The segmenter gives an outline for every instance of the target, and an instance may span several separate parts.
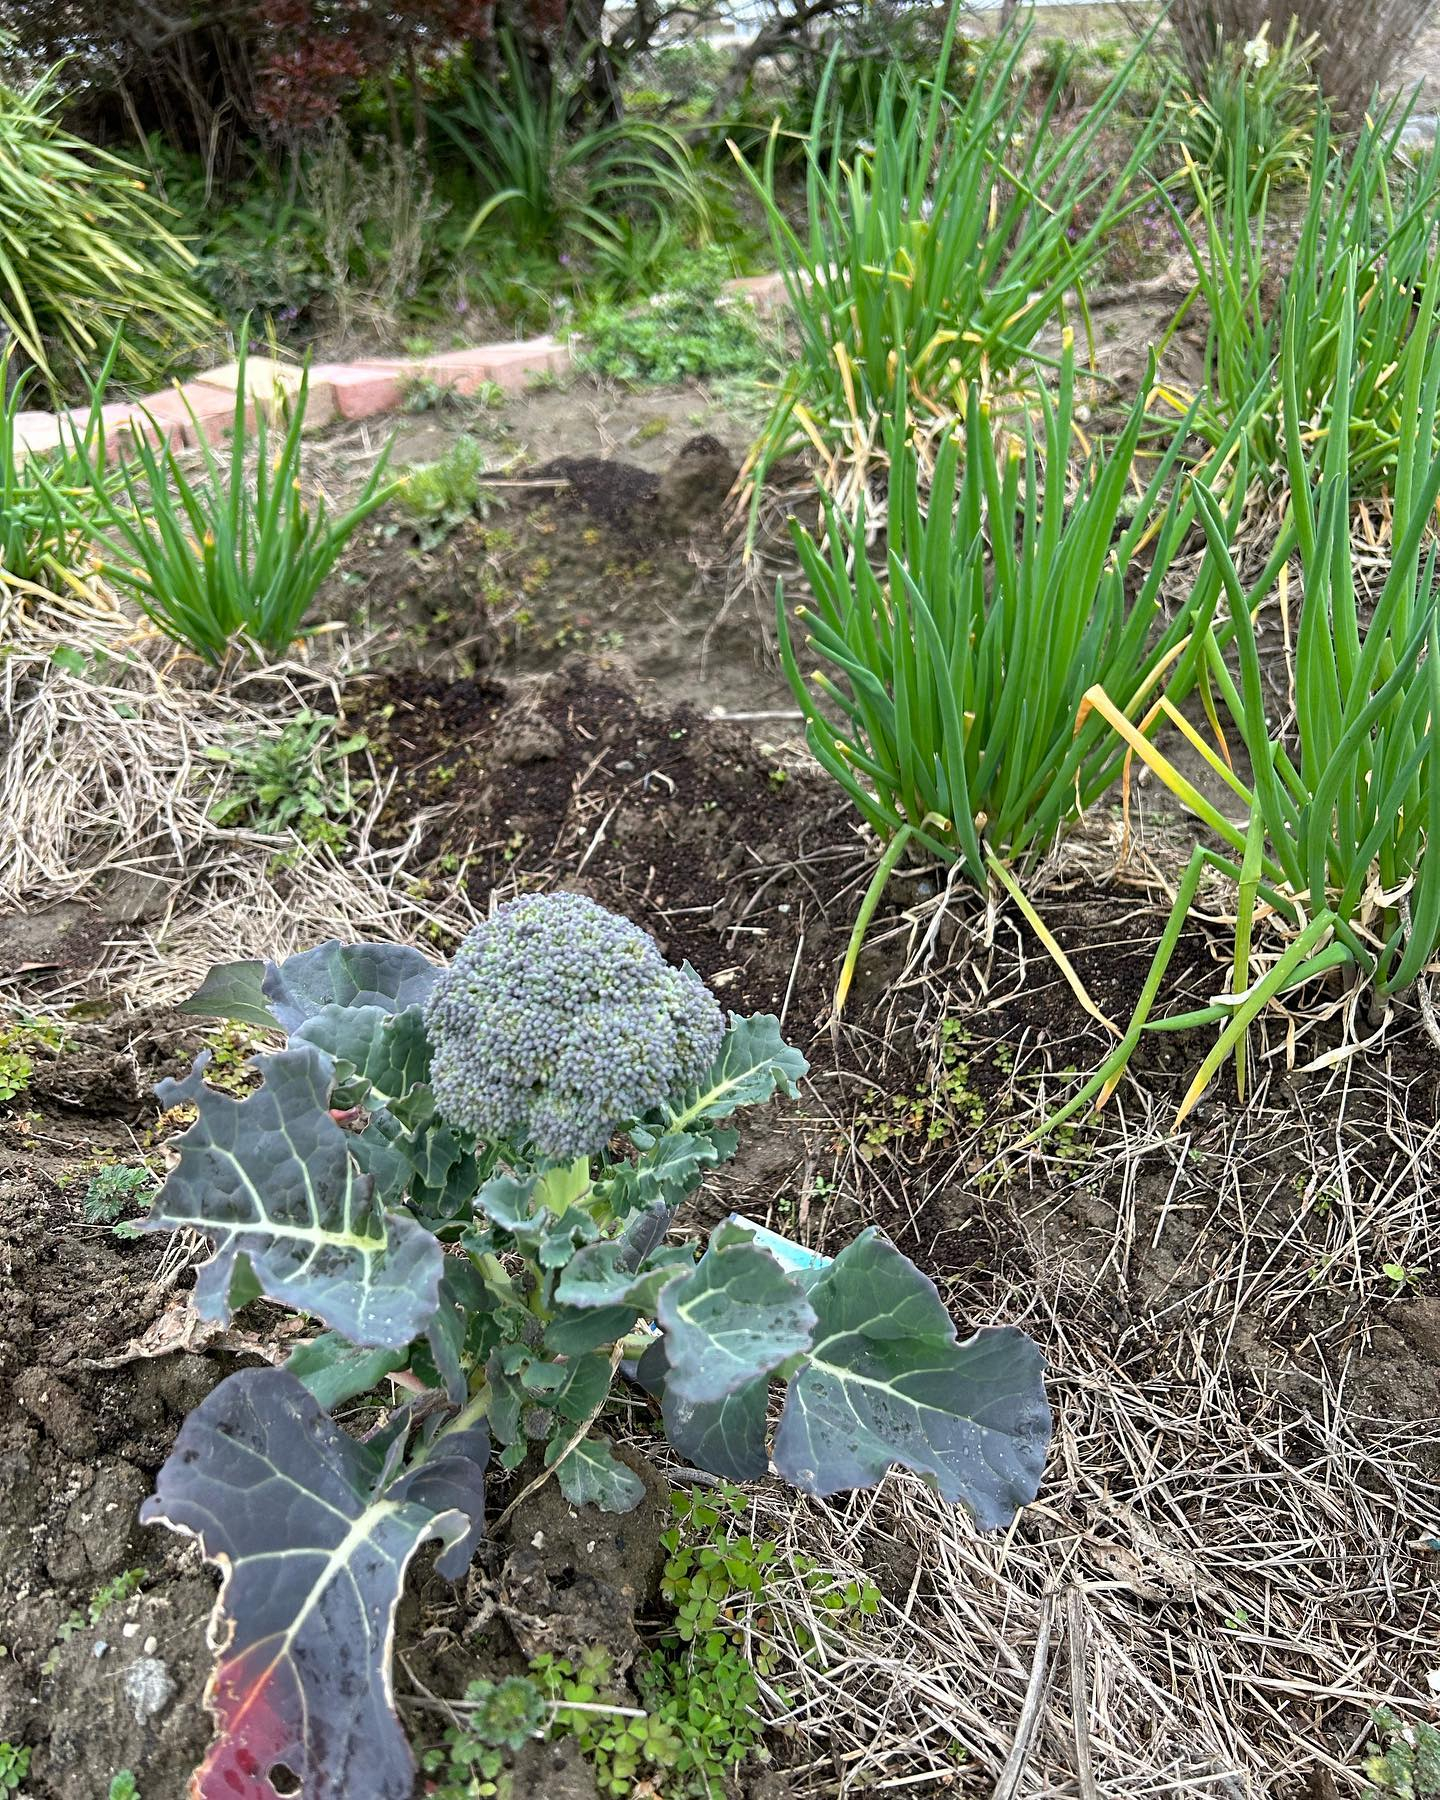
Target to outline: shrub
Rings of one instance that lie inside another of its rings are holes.
[[[1195,524],[1194,492],[1171,483],[1187,433],[1183,426],[1140,486],[1137,452],[1147,416],[1143,393],[1111,448],[1087,457],[1073,498],[1069,491],[1076,402],[1073,337],[1066,335],[1056,399],[1042,394],[1043,435],[1024,416],[1019,440],[1000,429],[977,385],[969,393],[964,426],[942,441],[926,505],[922,504],[916,454],[904,441],[902,365],[892,437],[885,568],[879,572],[866,556],[870,522],[863,510],[849,523],[828,503],[823,544],[792,528],[814,605],[795,609],[816,674],[805,674],[780,593],[778,607],[783,665],[806,718],[809,747],[894,853],[912,839],[983,887],[995,865],[1048,849],[1064,822],[1095,800],[1116,777],[1122,754],[1097,718],[1076,731],[1076,714],[1086,689],[1101,681],[1135,718],[1165,670],[1181,688],[1193,676],[1197,653],[1189,637],[1208,620],[1220,595],[1214,570],[1168,627],[1159,630],[1163,577]]]
[[[1440,947],[1440,591],[1432,518],[1440,488],[1440,457],[1433,450],[1440,382],[1440,360],[1409,365],[1402,407],[1412,427],[1403,440],[1396,467],[1392,559],[1377,598],[1356,578],[1350,542],[1352,489],[1346,404],[1355,380],[1353,321],[1360,264],[1353,255],[1347,267],[1347,304],[1341,311],[1332,431],[1317,441],[1300,427],[1303,319],[1288,320],[1282,368],[1291,501],[1287,528],[1259,581],[1245,592],[1208,495],[1198,494],[1210,557],[1224,584],[1239,673],[1232,676],[1212,621],[1196,626],[1206,672],[1244,745],[1253,774],[1249,785],[1192,731],[1192,740],[1246,809],[1243,827],[1222,814],[1095,688],[1086,697],[1225,847],[1195,849],[1129,1029],[1101,1069],[1051,1124],[1114,1088],[1145,1030],[1220,1024],[1219,1034],[1181,1103],[1178,1125],[1232,1053],[1243,1092],[1247,1028],[1272,999],[1330,971],[1342,969],[1384,1001],[1418,980]],[[1208,1007],[1150,1024],[1149,1013],[1205,870],[1214,868],[1240,885],[1230,993]],[[1305,595],[1295,647],[1293,723],[1274,719],[1274,698],[1261,669],[1253,623],[1292,547],[1298,551]],[[1264,938],[1260,975],[1251,979],[1252,949]],[[1433,283],[1423,299],[1423,315],[1434,315],[1438,293]]]
[[[1214,443],[1228,433],[1238,412],[1250,408],[1256,467],[1271,476],[1284,471],[1287,450],[1282,385],[1276,374],[1286,322],[1299,326],[1289,353],[1299,398],[1296,422],[1307,438],[1324,438],[1331,429],[1339,395],[1338,348],[1344,326],[1354,342],[1350,383],[1344,396],[1352,492],[1360,498],[1390,491],[1399,454],[1416,423],[1405,411],[1406,392],[1440,350],[1440,323],[1424,299],[1438,272],[1434,220],[1440,205],[1440,143],[1409,161],[1402,148],[1408,110],[1392,106],[1365,124],[1350,146],[1337,145],[1320,117],[1307,201],[1289,269],[1278,284],[1267,194],[1260,179],[1228,182],[1216,197],[1195,172],[1195,192],[1201,217],[1199,235],[1173,210],[1173,216],[1191,255],[1207,316],[1203,401],[1196,427]]]
[[[296,180],[287,180],[263,160],[247,171],[243,183],[217,194],[211,169],[203,158],[178,152],[169,138],[156,134],[146,141],[146,157],[169,203],[176,211],[196,258],[195,279],[224,318],[242,321],[252,313],[272,318],[282,327],[300,320],[328,294],[329,280],[324,258],[322,222],[301,198]]]
[[[664,288],[631,308],[602,303],[581,320],[585,341],[581,356],[582,365],[601,375],[630,382],[674,383],[689,378],[710,378],[762,374],[774,357],[748,301],[722,293],[728,267],[719,252],[697,254],[674,267]]]
[[[301,184],[310,212],[318,224],[320,245],[328,277],[328,298],[341,332],[348,329],[356,312],[392,325],[407,304],[415,300],[435,252],[435,228],[449,208],[435,197],[433,176],[421,151],[372,136],[357,156],[342,128],[332,128],[304,159]]]
[[[116,375],[140,380],[153,375],[163,361],[196,345],[211,329],[211,316],[192,286],[193,257],[167,224],[167,209],[150,193],[141,170],[116,154],[96,149],[62,129],[58,116],[64,102],[56,68],[24,88],[0,86],[0,321],[49,383],[94,368],[117,331],[122,335]]]
[[[99,572],[130,595],[154,624],[207,661],[219,665],[235,646],[283,657],[299,636],[310,605],[355,530],[394,490],[383,481],[388,452],[382,453],[351,507],[332,522],[322,499],[312,506],[302,492],[302,438],[308,391],[308,372],[289,401],[278,446],[266,415],[271,395],[252,402],[245,331],[238,346],[236,403],[231,432],[222,451],[210,444],[197,424],[203,462],[197,475],[157,426],[160,449],[140,437],[132,454],[120,453],[118,466],[127,506],[123,507],[98,456],[77,448],[88,489],[80,501],[41,477],[63,515],[94,544]]]
[[[1301,38],[1315,41],[1315,65],[1322,89],[1336,111],[1349,121],[1359,121],[1377,88],[1384,86],[1401,59],[1428,24],[1432,10],[1431,0],[1371,0],[1359,7],[1352,0],[1173,0],[1167,16],[1197,88],[1218,56],[1258,38],[1267,28],[1278,37],[1292,21]]]
[[[382,1800],[411,1790],[412,1758],[390,1706],[387,1661],[404,1568],[423,1540],[440,1538],[439,1575],[462,1577],[482,1534],[486,1468],[493,1448],[506,1471],[537,1453],[570,1502],[627,1512],[645,1489],[595,1426],[622,1361],[654,1397],[680,1454],[734,1480],[776,1468],[810,1494],[873,1484],[893,1462],[920,1470],[991,1529],[1034,1495],[1050,1430],[1037,1349],[1015,1329],[984,1330],[962,1344],[934,1286],[871,1227],[802,1285],[737,1222],[718,1226],[698,1260],[693,1243],[667,1241],[678,1207],[737,1146],[736,1112],[794,1089],[806,1066],[770,1018],[728,1020],[693,971],[671,969],[639,929],[576,896],[518,900],[479,927],[446,971],[401,946],[327,944],[277,965],[235,964],[213,971],[189,1008],[284,1030],[286,1047],[255,1057],[262,1084],[240,1100],[206,1087],[203,1058],[185,1081],[161,1083],[161,1102],[198,1108],[146,1228],[197,1230],[214,1246],[194,1289],[198,1312],[219,1319],[258,1294],[309,1312],[323,1329],[281,1368],[243,1370],[222,1383],[187,1420],[143,1517],[191,1532],[228,1571],[214,1641],[225,1646],[210,1690],[220,1732],[204,1771],[284,1765],[302,1786],[321,1768],[354,1800]],[[418,1399],[362,1442],[345,1434],[329,1413],[402,1368]],[[773,1446],[766,1442],[770,1382],[787,1386]]]
[[[904,359],[916,417],[948,424],[962,409],[968,382],[1009,377],[1098,260],[1109,229],[1135,205],[1124,196],[1161,130],[1160,112],[1133,128],[1129,156],[1120,170],[1097,169],[1092,149],[1126,94],[1131,65],[1117,71],[1082,122],[1062,129],[1055,121],[1056,95],[1032,118],[1026,81],[1017,74],[1028,33],[1000,35],[986,47],[963,101],[946,91],[958,8],[952,15],[932,82],[912,82],[894,65],[885,72],[881,111],[904,95],[897,126],[845,158],[839,139],[842,120],[830,101],[833,70],[819,92],[806,145],[806,216],[802,234],[792,228],[775,164],[779,133],[773,131],[759,175],[738,158],[766,211],[777,262],[784,275],[799,347],[752,458],[756,506],[763,477],[782,455],[809,442],[836,478],[844,466],[856,469],[851,488],[858,492],[867,462],[883,456],[897,359]]]

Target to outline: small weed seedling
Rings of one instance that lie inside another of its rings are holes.
[[[215,824],[239,826],[270,836],[293,834],[303,846],[323,843],[337,849],[345,843],[347,819],[356,796],[367,790],[369,781],[352,782],[347,759],[368,747],[368,737],[359,733],[337,738],[335,717],[303,710],[274,737],[205,748],[206,757],[229,770],[229,782],[209,811]]]
[[[700,1643],[718,1634],[738,1649],[744,1647],[764,1676],[774,1673],[774,1658],[746,1624],[755,1611],[765,1619],[764,1594],[779,1580],[796,1579],[807,1591],[811,1606],[836,1623],[855,1623],[876,1616],[881,1595],[873,1583],[839,1579],[805,1554],[790,1552],[782,1559],[778,1542],[735,1531],[734,1524],[750,1505],[744,1493],[727,1482],[714,1491],[682,1490],[670,1496],[677,1523],[661,1537],[668,1554],[661,1581],[661,1593],[675,1608],[674,1636],[684,1643]],[[801,1649],[814,1651],[813,1639],[801,1632]]]
[[[63,1643],[80,1631],[93,1628],[116,1606],[121,1604],[137,1593],[150,1572],[142,1566],[123,1571],[100,1586],[91,1597],[84,1612],[72,1612],[58,1629],[57,1635]]]
[[[88,1224],[115,1225],[128,1212],[138,1210],[148,1203],[156,1184],[154,1174],[147,1165],[112,1163],[101,1168],[89,1178],[82,1202],[83,1217]]]
[[[439,543],[467,519],[489,511],[489,496],[480,482],[489,458],[485,446],[479,439],[468,434],[459,437],[444,455],[432,463],[415,465],[405,472],[397,495],[398,503],[420,525],[421,549],[430,548]]]
[[[37,1053],[60,1054],[67,1048],[64,1028],[56,1021],[23,1015],[13,1022],[0,1024],[0,1104],[13,1100],[26,1090],[34,1073],[34,1058]]]
[[[134,1775],[130,1769],[126,1768],[118,1771],[112,1778],[108,1789],[107,1800],[143,1800]]]
[[[49,1676],[58,1665],[61,1646],[80,1633],[96,1627],[111,1609],[128,1599],[139,1590],[149,1573],[144,1567],[121,1572],[97,1589],[83,1610],[73,1610],[56,1630],[56,1643],[41,1666],[41,1674]]]
[[[497,1682],[481,1679],[471,1682],[455,1712],[464,1714],[465,1724],[447,1729],[443,1746],[427,1752],[421,1763],[427,1773],[439,1777],[439,1784],[433,1791],[433,1800],[486,1800],[497,1794],[507,1751],[518,1751],[528,1739],[538,1736],[552,1717],[552,1710],[536,1681],[518,1675]]]
[[[211,1641],[224,1646],[213,1686],[219,1736],[198,1782],[249,1757],[264,1771],[282,1740],[285,1766],[302,1787],[324,1766],[355,1771],[346,1800],[409,1792],[414,1763],[398,1719],[383,1705],[393,1624],[408,1560],[427,1539],[439,1538],[438,1576],[460,1580],[481,1540],[489,1462],[513,1471],[537,1449],[569,1503],[629,1513],[645,1491],[599,1424],[622,1363],[658,1402],[667,1437],[681,1455],[727,1480],[751,1480],[771,1468],[816,1497],[874,1484],[896,1463],[922,1472],[987,1530],[1005,1526],[1036,1493],[1051,1429],[1040,1351],[1018,1329],[984,1328],[962,1341],[935,1285],[872,1226],[819,1269],[794,1277],[737,1221],[672,1242],[676,1214],[713,1168],[736,1155],[742,1110],[794,1093],[807,1068],[772,1017],[728,1017],[693,970],[670,966],[644,931],[579,894],[556,892],[502,903],[440,968],[411,947],[329,943],[281,962],[216,968],[187,1009],[285,1032],[286,1047],[253,1058],[261,1085],[241,1100],[206,1086],[204,1062],[158,1097],[197,1108],[146,1229],[197,1231],[214,1246],[194,1288],[197,1313],[220,1321],[260,1294],[305,1312],[322,1328],[281,1367],[232,1373],[189,1416],[141,1518],[190,1533],[228,1572]],[[713,1631],[689,1653],[662,1646],[638,1677],[648,1716],[582,1712],[606,1684],[600,1669],[536,1665],[532,1673],[585,1743],[611,1794],[648,1766],[674,1771],[665,1793],[702,1793],[759,1738],[745,1653]],[[416,1397],[365,1442],[343,1431],[332,1413],[402,1368]],[[298,1575],[277,1594],[273,1562],[283,1552]],[[772,1435],[769,1394],[778,1382],[785,1394]]]
[[[207,1034],[204,1043],[208,1058],[206,1072],[208,1085],[238,1099],[252,1093],[258,1083],[252,1060],[257,1047],[257,1034],[254,1027],[235,1023],[226,1023]]]
[[[0,1049],[0,1104],[20,1096],[28,1085],[33,1071],[33,1062],[27,1053],[14,1049]]]
[[[1364,1769],[1372,1787],[1368,1800],[1436,1800],[1440,1795],[1440,1730],[1424,1722],[1409,1724],[1387,1707],[1376,1710],[1373,1719],[1380,1741],[1370,1743]]]
[[[404,411],[411,414],[436,413],[464,414],[499,410],[505,405],[505,391],[497,382],[486,380],[468,394],[464,393],[452,382],[441,382],[425,375],[415,375],[406,383],[402,405]]]
[[[7,1741],[0,1743],[0,1793],[9,1794],[16,1793],[28,1774],[31,1755],[30,1747],[18,1747]]]
[[[1418,1287],[1425,1276],[1426,1270],[1422,1267],[1408,1266],[1396,1260],[1382,1264],[1381,1273],[1385,1280],[1393,1284],[1397,1293]]]

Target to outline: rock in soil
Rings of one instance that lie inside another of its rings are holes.
[[[195,1703],[208,1673],[210,1657],[204,1641],[204,1624],[215,1599],[210,1580],[194,1576],[107,1612],[96,1628],[77,1633],[61,1646],[45,1688],[50,1737],[42,1755],[36,1758],[35,1773],[55,1800],[98,1800],[118,1769],[130,1768],[146,1796],[181,1796],[210,1736],[201,1710]]]

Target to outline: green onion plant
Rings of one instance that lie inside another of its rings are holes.
[[[833,63],[819,90],[805,148],[805,224],[797,231],[777,172],[778,124],[757,172],[731,147],[765,210],[799,345],[751,459],[754,498],[777,459],[808,443],[820,454],[833,487],[859,497],[866,460],[884,456],[897,360],[904,359],[916,421],[947,423],[964,411],[968,384],[1009,378],[1094,267],[1114,224],[1149,196],[1128,196],[1163,127],[1160,105],[1138,120],[1123,113],[1139,50],[1114,73],[1080,123],[1064,126],[1055,118],[1060,87],[1036,110],[1020,68],[1029,30],[999,34],[982,52],[962,99],[948,85],[958,9],[951,16],[931,80],[914,80],[897,63],[886,70],[879,114],[898,121],[871,143],[846,151],[843,109],[832,104]],[[1124,127],[1130,148],[1118,170],[1096,153],[1101,133]],[[846,468],[862,473],[845,485]]]
[[[1248,153],[1242,139],[1231,142],[1237,177],[1216,187],[1191,167],[1198,217],[1194,222],[1173,211],[1195,266],[1196,291],[1208,317],[1202,402],[1195,424],[1212,443],[1225,436],[1238,410],[1252,406],[1256,473],[1273,482],[1287,470],[1286,410],[1279,370],[1282,331],[1293,326],[1292,375],[1298,399],[1293,426],[1307,446],[1319,443],[1334,429],[1336,406],[1344,404],[1352,495],[1365,500],[1393,492],[1400,455],[1417,423],[1405,410],[1406,396],[1440,353],[1440,328],[1432,298],[1440,270],[1435,224],[1440,212],[1440,143],[1413,153],[1403,140],[1410,109],[1395,104],[1364,124],[1352,142],[1336,142],[1321,113],[1307,199],[1290,268],[1277,289],[1270,189],[1262,174],[1240,175]],[[1352,340],[1353,362],[1342,398],[1338,354],[1343,331]]]
[[[91,542],[100,575],[131,597],[162,631],[212,664],[221,664],[236,645],[276,657],[285,655],[301,633],[306,614],[353,532],[395,489],[384,479],[389,448],[379,458],[350,508],[332,520],[322,499],[312,504],[302,490],[302,437],[308,394],[308,371],[286,403],[277,431],[266,416],[270,395],[252,396],[247,378],[247,333],[242,330],[237,357],[236,403],[229,437],[218,449],[197,426],[199,466],[153,426],[160,447],[139,436],[131,453],[119,452],[117,489],[94,445],[76,446],[86,490],[79,497],[39,477],[60,513]]]
[[[885,566],[876,568],[867,555],[868,518],[848,518],[827,498],[823,537],[792,527],[812,601],[795,609],[802,643],[777,595],[782,663],[806,718],[809,747],[891,850],[913,841],[984,887],[994,867],[1045,852],[1067,821],[1105,792],[1119,771],[1125,748],[1095,715],[1076,723],[1083,697],[1097,683],[1118,697],[1126,718],[1141,720],[1162,676],[1175,694],[1186,692],[1221,591],[1213,566],[1167,625],[1161,595],[1171,562],[1195,530],[1198,480],[1176,480],[1187,427],[1143,470],[1138,451],[1147,416],[1142,394],[1113,445],[1083,457],[1072,489],[1076,402],[1075,341],[1066,333],[1056,396],[1042,391],[1040,431],[1026,414],[1020,437],[1000,430],[977,384],[969,389],[963,425],[942,441],[925,505],[898,396],[893,410]],[[1227,533],[1237,521],[1245,487],[1244,449],[1237,431],[1228,491],[1222,498]]]
[[[82,507],[89,493],[86,464],[76,445],[93,453],[103,441],[103,398],[120,343],[117,336],[93,386],[90,407],[55,448],[30,452],[24,448],[22,419],[32,371],[15,369],[16,345],[13,339],[0,353],[0,595],[52,594],[74,577],[74,566],[80,555],[78,530],[56,494],[57,488]]]
[[[1434,449],[1440,360],[1408,362],[1399,404],[1413,426],[1396,449],[1391,560],[1377,598],[1367,594],[1353,563],[1349,396],[1362,386],[1354,317],[1367,270],[1353,251],[1343,269],[1347,304],[1340,309],[1332,429],[1317,440],[1302,429],[1308,321],[1291,315],[1283,344],[1282,384],[1291,512],[1280,550],[1297,549],[1305,594],[1295,643],[1293,720],[1276,719],[1273,693],[1263,675],[1253,618],[1280,578],[1275,557],[1248,591],[1243,589],[1221,519],[1206,492],[1196,491],[1208,543],[1207,570],[1219,570],[1239,664],[1233,674],[1213,620],[1196,622],[1206,678],[1243,742],[1252,774],[1248,783],[1213,749],[1206,758],[1239,802],[1238,817],[1213,805],[1095,691],[1089,697],[1220,843],[1196,847],[1130,1026],[1100,1069],[1051,1124],[1114,1089],[1145,1031],[1221,1026],[1182,1104],[1177,1125],[1232,1055],[1243,1093],[1247,1029],[1271,1000],[1330,970],[1350,975],[1382,1005],[1419,980],[1440,949],[1440,605],[1435,528],[1440,458]],[[1150,1019],[1171,956],[1205,873],[1213,868],[1239,885],[1230,991],[1186,1014]],[[1432,283],[1422,295],[1416,332],[1432,330],[1437,297]]]

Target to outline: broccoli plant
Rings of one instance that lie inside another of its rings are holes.
[[[261,1085],[242,1098],[206,1086],[203,1054],[187,1078],[160,1084],[162,1102],[198,1109],[145,1229],[198,1231],[213,1249],[195,1284],[196,1310],[219,1321],[261,1294],[306,1313],[322,1328],[280,1368],[243,1369],[222,1382],[187,1420],[142,1517],[190,1534],[226,1573],[211,1637],[220,1653],[207,1695],[218,1733],[192,1789],[203,1800],[399,1800],[412,1794],[413,1760],[392,1705],[388,1655],[405,1568],[421,1542],[439,1540],[438,1573],[461,1577],[482,1535],[487,1463],[513,1470],[528,1458],[573,1501],[625,1512],[644,1490],[597,1423],[618,1370],[649,1391],[680,1454],[732,1481],[776,1471],[813,1496],[876,1483],[894,1463],[920,1472],[988,1529],[1002,1526],[1035,1494],[1051,1429],[1038,1349],[1014,1328],[986,1329],[961,1342],[933,1284],[872,1227],[822,1267],[789,1272],[739,1223],[721,1224],[704,1245],[669,1238],[680,1205],[737,1146],[736,1113],[794,1088],[807,1066],[771,1017],[727,1018],[693,969],[671,967],[645,932],[584,898],[564,893],[501,905],[442,970],[409,947],[329,943],[278,964],[234,963],[212,971],[189,1009],[284,1031],[285,1045],[254,1057]],[[330,1415],[390,1374],[402,1398],[363,1439],[342,1430]],[[771,1388],[785,1391],[772,1439]]]

